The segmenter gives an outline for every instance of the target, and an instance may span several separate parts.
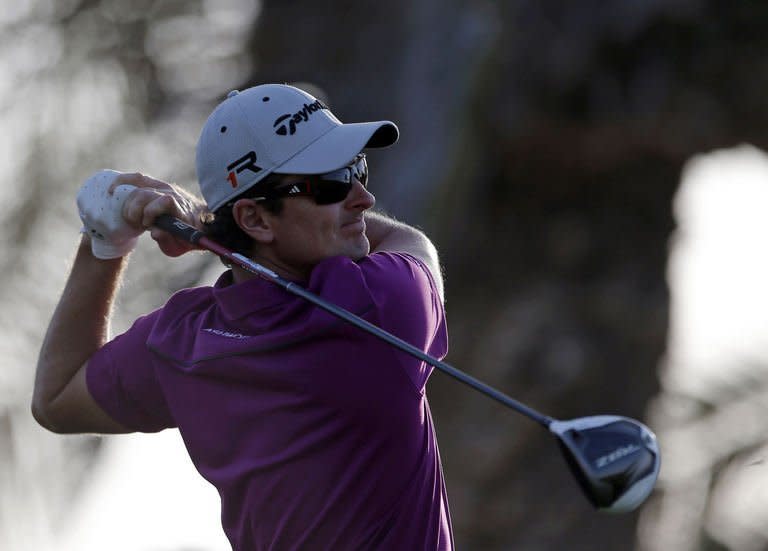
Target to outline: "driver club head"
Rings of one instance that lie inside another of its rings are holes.
[[[647,426],[633,419],[619,416],[599,415],[563,421],[556,420],[549,424],[549,430],[556,436],[567,463],[588,499],[599,510],[618,513],[631,511],[637,508],[651,492],[657,479],[660,467],[660,454],[655,435]]]

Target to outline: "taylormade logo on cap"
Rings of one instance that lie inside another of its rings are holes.
[[[295,134],[297,125],[303,121],[308,121],[310,115],[321,109],[329,109],[319,100],[318,100],[311,104],[304,104],[303,109],[293,114],[285,114],[277,118],[273,125],[276,129],[275,133],[282,136]],[[287,123],[289,128],[286,128],[286,124],[282,122],[288,119]]]
[[[366,147],[385,147],[394,143],[398,136],[397,126],[388,121],[344,124],[334,116],[324,103],[301,89],[284,84],[264,84],[241,91],[233,91],[210,115],[204,126],[197,144],[196,159],[197,174],[202,194],[210,210],[214,211],[257,184],[271,173],[290,174],[320,174],[336,170],[344,166]]]

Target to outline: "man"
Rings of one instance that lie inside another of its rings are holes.
[[[234,549],[453,549],[449,512],[434,428],[424,390],[430,367],[234,265],[213,286],[182,290],[158,310],[138,319],[126,334],[107,339],[110,310],[127,256],[140,233],[148,229],[164,253],[174,257],[189,251],[190,246],[151,226],[158,215],[169,213],[199,227],[224,244],[432,354],[443,358],[448,347],[437,251],[423,233],[370,210],[376,201],[367,188],[368,171],[363,148],[389,146],[397,140],[397,126],[387,121],[343,125],[321,102],[299,89],[284,85],[263,85],[229,95],[207,120],[197,146],[198,178],[205,203],[174,186],[137,174],[102,173],[87,181],[77,197],[85,232],[66,286],[41,348],[32,409],[38,422],[54,432],[149,433],[177,426],[196,468],[221,494],[223,527]]]

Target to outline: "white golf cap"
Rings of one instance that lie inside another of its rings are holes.
[[[204,126],[197,145],[196,158],[197,175],[202,194],[210,210],[214,211],[272,173],[293,174],[320,174],[336,170],[346,165],[365,148],[387,147],[398,140],[398,127],[389,121],[342,124],[324,104],[311,95],[295,87],[281,84],[264,84],[241,91],[232,91],[209,117]]]

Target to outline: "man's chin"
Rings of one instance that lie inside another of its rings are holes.
[[[356,245],[347,255],[351,259],[356,262],[362,259],[367,256],[370,252],[370,244],[367,238],[363,236],[363,240]]]

